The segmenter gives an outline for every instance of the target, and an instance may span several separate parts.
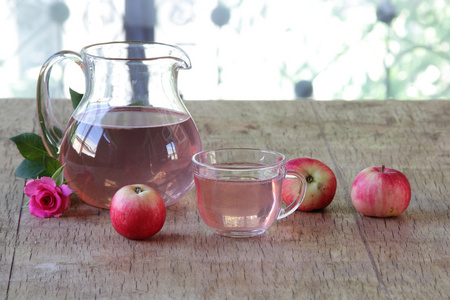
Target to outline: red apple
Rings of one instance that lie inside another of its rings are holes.
[[[298,158],[290,160],[286,164],[286,170],[296,171],[304,176],[307,182],[307,188],[305,197],[297,210],[302,211],[310,211],[322,209],[329,205],[334,198],[337,186],[337,181],[334,173],[329,167],[317,159],[305,158]],[[294,201],[298,194],[300,183],[296,180],[287,178],[283,181],[282,194],[282,198],[288,205]]]
[[[409,182],[405,175],[399,171],[383,167],[370,167],[363,170],[357,175],[353,183],[351,191],[351,199],[354,206],[359,212],[366,216],[383,217],[387,217],[396,216],[404,212],[410,203],[411,194],[411,190]]]
[[[119,189],[112,198],[110,209],[110,216],[113,227],[120,235],[130,239],[146,239],[158,233],[164,225],[166,216],[166,208],[163,200],[159,194],[151,187],[141,184],[134,184],[125,186]]]

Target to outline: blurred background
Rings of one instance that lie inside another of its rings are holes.
[[[61,50],[80,51],[82,47],[95,43],[126,40],[138,40],[153,41],[178,45],[189,54],[193,69],[180,72],[179,89],[185,100],[283,100],[298,99],[335,100],[376,99],[421,100],[450,98],[450,0],[276,0],[225,0],[221,1],[201,0],[0,0],[0,98],[13,97],[35,97],[39,69],[48,57]],[[52,75],[51,96],[69,98],[69,87],[84,93],[84,78],[78,66],[68,63],[54,68]]]

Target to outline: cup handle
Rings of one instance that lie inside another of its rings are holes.
[[[298,195],[294,201],[289,205],[285,208],[281,208],[279,214],[276,220],[284,218],[291,214],[298,208],[305,197],[306,193],[306,189],[307,185],[306,180],[303,175],[297,172],[289,170],[285,172],[287,173],[286,178],[292,178],[297,179],[301,182],[301,186],[298,192]]]

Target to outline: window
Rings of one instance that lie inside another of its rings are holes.
[[[199,0],[81,0],[75,1],[49,0],[0,0],[0,24],[4,41],[0,50],[0,97],[35,97],[35,86],[40,67],[49,56],[61,50],[79,51],[82,47],[93,43],[131,39],[151,40],[178,45],[189,54],[193,66],[192,70],[180,72],[180,91],[186,100],[230,99],[249,100],[269,100],[307,98],[322,100],[384,99],[389,98],[404,100],[423,99],[450,99],[450,3],[445,0],[302,0],[257,1],[245,0],[203,1]],[[67,63],[53,70],[51,97],[69,97],[68,86],[83,92],[83,79],[78,67]]]

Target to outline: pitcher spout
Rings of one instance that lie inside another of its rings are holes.
[[[186,53],[185,51],[180,48],[173,46],[170,52],[170,57],[176,60],[178,62],[174,65],[176,65],[178,69],[190,69],[191,67],[191,63],[190,59]]]

